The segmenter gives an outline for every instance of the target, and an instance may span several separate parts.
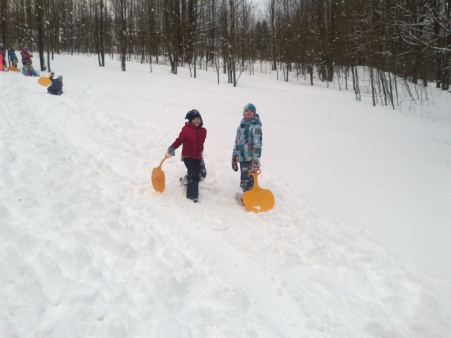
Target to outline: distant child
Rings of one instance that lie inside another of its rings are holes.
[[[4,46],[3,43],[0,42],[0,48],[1,68],[0,70],[3,70],[4,67],[6,67],[5,52]]]
[[[56,95],[60,95],[64,92],[62,90],[63,86],[62,79],[63,81],[63,76],[61,75],[56,78],[58,79],[53,79],[54,75],[54,73],[52,72],[49,77],[52,82],[52,83],[48,88],[47,90],[49,94]]]
[[[25,65],[26,65],[27,62],[31,62],[29,63],[32,64],[32,58],[33,56],[29,51],[27,47],[24,47],[20,54],[21,54],[22,58],[22,64]]]
[[[26,76],[39,76],[38,74],[31,64],[31,62],[29,61],[23,66],[22,71],[22,73]]]
[[[12,66],[16,68],[17,68],[18,60],[18,59],[15,53],[15,49],[16,48],[12,47],[8,50],[9,61],[10,60]]]
[[[258,114],[256,114],[256,107],[250,103],[243,107],[243,118],[237,130],[236,138],[232,156],[232,168],[236,173],[238,170],[238,163],[240,164],[241,174],[240,178],[241,180],[240,185],[243,191],[244,192],[253,188],[254,180],[250,173],[255,173],[259,171],[260,167],[260,160],[262,148],[262,124]]]
[[[181,178],[181,182],[187,184],[186,197],[196,203],[198,202],[198,186],[201,179],[205,178],[206,174],[205,165],[203,159],[204,142],[205,142],[207,131],[203,126],[203,121],[199,112],[199,111],[193,109],[187,113],[185,119],[188,119],[179,136],[167,151],[170,156],[175,156],[175,150],[181,145],[183,145],[181,157],[184,162],[187,169],[187,174],[185,178]]]

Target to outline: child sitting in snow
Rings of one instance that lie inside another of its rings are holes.
[[[182,152],[182,161],[184,162],[187,169],[187,175],[179,181],[182,183],[187,185],[186,197],[196,203],[198,202],[198,186],[201,179],[205,178],[206,174],[205,165],[203,159],[203,152],[207,131],[203,126],[203,122],[200,113],[196,110],[193,109],[187,113],[185,119],[188,119],[179,136],[175,141],[168,149],[169,156],[175,156],[175,150],[181,145],[183,145]]]
[[[47,90],[49,94],[56,95],[60,95],[64,92],[62,90],[63,86],[62,79],[63,81],[63,76],[61,75],[56,78],[58,79],[53,79],[54,75],[54,73],[52,72],[49,77],[52,82],[52,83],[48,88]]]
[[[256,114],[256,107],[250,103],[243,107],[243,118],[237,130],[236,138],[232,156],[232,168],[236,173],[238,170],[238,162],[240,165],[241,173],[240,178],[241,180],[240,185],[243,191],[244,192],[253,188],[254,182],[253,176],[249,174],[259,172],[260,166],[260,162],[262,142],[262,124],[258,114]]]
[[[37,72],[34,70],[33,66],[32,66],[30,61],[29,61],[23,66],[22,71],[22,73],[26,76],[39,76]]]

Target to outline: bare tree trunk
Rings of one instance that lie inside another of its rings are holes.
[[[99,32],[99,47],[100,57],[101,63],[100,61],[100,66],[104,67],[105,65],[105,55],[104,36],[104,29],[103,14],[104,0],[100,0],[100,13]]]
[[[236,71],[235,67],[236,65],[236,61],[235,56],[236,58],[235,26],[236,22],[235,13],[235,5],[234,0],[230,0],[229,2],[230,6],[230,67],[231,65],[230,70],[231,80],[233,84],[234,87],[236,87]]]
[[[47,64],[48,72],[51,72],[50,57],[50,45],[51,40],[49,34],[50,36],[50,30],[48,27],[46,30],[46,42],[47,60]],[[46,8],[45,15],[46,13],[46,22],[50,22],[50,8],[49,3]]]
[[[310,75],[310,84],[313,86],[314,85],[313,80],[313,66],[311,65],[308,66],[308,71]]]
[[[369,68],[370,70],[370,76],[371,88],[372,96],[373,106],[376,106],[376,100],[375,96],[376,96],[375,90],[374,79],[374,74],[372,65],[371,64]]]
[[[195,79],[197,75],[196,72],[197,60],[197,56],[196,49],[195,49],[193,58],[194,60],[193,59],[194,73],[194,77]]]
[[[276,41],[275,22],[275,0],[271,0],[270,5],[270,17],[271,23],[272,43],[272,70],[277,70],[276,57]]]
[[[46,70],[44,53],[44,46],[45,38],[44,33],[45,35],[44,28],[44,7],[43,0],[37,0],[37,16],[38,24],[37,22],[38,30],[38,47],[40,63],[40,68],[41,72]]]
[[[447,35],[445,38],[446,44],[448,51],[444,53],[443,68],[443,74],[442,89],[445,90],[449,90],[450,86],[450,57],[451,51],[450,53],[449,49],[451,45],[451,33],[448,28]],[[447,0],[446,19],[446,20],[448,27],[451,23],[451,0]]]
[[[127,44],[127,40],[126,31],[127,27],[126,22],[126,14],[127,16],[126,7],[126,0],[120,0],[120,42],[119,40],[120,48],[121,70],[126,72],[126,62]]]
[[[327,44],[326,65],[327,81],[332,82],[334,75],[334,54],[335,32],[335,19],[336,13],[335,15],[336,2],[331,0],[328,4],[328,16],[327,14],[329,25],[327,32],[328,36]]]
[[[1,0],[1,16],[2,24],[1,22],[2,32],[2,41],[4,45],[5,51],[8,46],[9,46],[8,42],[8,0]],[[6,60],[2,61],[6,64]]]
[[[359,85],[358,68],[359,67],[354,67],[355,71],[355,89],[356,99],[357,101],[361,101],[361,94]]]
[[[390,91],[389,89],[391,103],[392,103],[393,110],[395,110],[394,102],[393,91],[393,86],[390,73],[388,73],[389,79]]]
[[[345,75],[345,89],[347,92],[348,88],[348,77],[349,69],[347,66],[344,71]]]
[[[95,19],[95,30],[94,35],[95,45],[98,61],[99,66],[101,67],[100,48],[100,44],[99,39],[100,41],[99,34],[99,22],[97,10],[97,4],[94,6],[96,6],[94,11]]]

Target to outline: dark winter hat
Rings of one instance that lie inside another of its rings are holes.
[[[202,118],[198,110],[192,109],[194,110],[190,110],[187,114],[185,118],[186,120],[187,118],[190,123],[194,118],[199,117],[202,121]]]
[[[245,105],[243,109],[243,113],[248,109],[254,110],[253,111],[255,115],[256,113],[256,107],[251,103],[249,103]]]

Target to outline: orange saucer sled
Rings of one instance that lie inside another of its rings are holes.
[[[260,171],[256,173],[251,173],[254,179],[254,185],[252,189],[245,192],[242,197],[244,206],[250,211],[257,213],[260,212],[265,212],[270,210],[274,208],[275,203],[275,199],[273,194],[270,190],[261,188],[258,183],[258,175],[262,173]]]

